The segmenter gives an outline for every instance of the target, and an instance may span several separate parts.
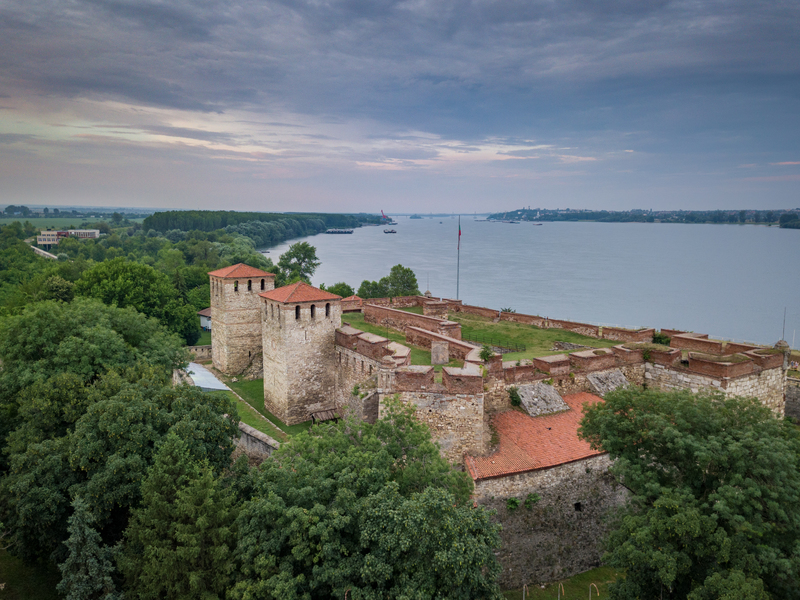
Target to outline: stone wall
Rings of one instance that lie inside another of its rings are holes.
[[[599,338],[600,336],[600,328],[594,325],[560,320],[547,320],[547,328],[556,328],[570,331],[590,337]]]
[[[333,398],[336,406],[341,407],[349,405],[352,400],[352,391],[356,385],[362,386],[375,375],[380,367],[381,362],[360,354],[354,350],[337,345],[335,349],[336,361],[335,376],[335,389]],[[357,411],[362,411],[363,407],[359,406]]]
[[[422,348],[431,349],[432,342],[437,341],[445,342],[449,343],[448,350],[450,357],[464,360],[471,351],[475,350],[476,346],[470,343],[457,339],[447,337],[447,336],[415,327],[410,326],[405,329],[406,343]]]
[[[785,397],[785,372],[780,368],[766,369],[731,379],[719,378],[693,372],[685,368],[646,363],[644,376],[647,385],[664,390],[689,390],[693,393],[715,391],[730,396],[757,397],[764,404],[780,415],[784,414]]]
[[[236,446],[240,448],[247,456],[252,458],[263,459],[271,455],[273,451],[280,447],[280,443],[269,436],[243,422],[239,422],[239,429],[240,435],[236,442]]]
[[[539,316],[528,315],[517,313],[501,312],[499,315],[501,321],[506,321],[532,325],[542,328],[547,328],[547,319]]]
[[[701,337],[694,334],[682,334],[671,337],[670,347],[701,352],[712,354],[723,354],[724,345],[724,341],[707,339],[707,336]]]
[[[472,314],[492,319],[498,318],[500,315],[499,311],[487,308],[468,305],[464,305],[462,304],[456,308],[456,312],[461,312],[469,314]]]
[[[335,331],[341,324],[341,307],[338,301],[315,303],[311,302],[286,304],[263,298],[262,332],[265,407],[289,426],[309,420],[311,412],[333,407],[336,388],[336,358]],[[297,306],[300,310],[299,319],[295,317]],[[330,309],[326,316],[326,304]],[[312,318],[312,305],[315,310]]]
[[[416,327],[460,340],[461,336],[460,324],[433,317],[429,317],[391,308],[378,306],[370,304],[365,304],[363,312],[365,322],[382,326],[387,326],[403,332],[409,327]]]
[[[649,329],[633,330],[611,327],[602,327],[602,338],[624,342],[651,342],[654,334],[655,334],[655,330],[651,328]]]
[[[201,346],[190,346],[187,348],[193,356],[193,360],[207,360],[212,358],[212,345],[205,345]]]
[[[401,402],[415,407],[417,418],[429,426],[433,439],[440,444],[442,454],[449,462],[463,464],[464,453],[475,454],[481,452],[483,439],[483,426],[484,394],[455,394],[442,390],[438,392],[414,391],[396,392]],[[383,416],[385,409],[386,398],[392,398],[395,394],[382,392],[380,398],[379,415]]]
[[[496,520],[502,524],[501,539],[502,543],[498,557],[503,568],[499,583],[504,589],[521,587],[526,584],[549,582],[585,571],[599,565],[603,551],[601,543],[609,528],[605,518],[611,510],[623,504],[626,498],[626,490],[617,484],[608,472],[610,461],[606,454],[549,468],[506,477],[476,481],[474,494],[478,504],[497,510]],[[537,494],[542,498],[529,509],[524,504],[528,494]],[[508,498],[516,498],[520,505],[514,510],[508,509]]]
[[[787,377],[785,409],[785,415],[794,419],[800,422],[800,379],[788,378]]]
[[[239,374],[247,368],[256,354],[261,351],[262,339],[260,285],[252,285],[248,291],[247,279],[239,280],[222,278],[211,276],[210,281],[211,288],[212,348],[213,367],[229,376]],[[274,288],[274,278],[264,278],[266,291]],[[257,282],[262,278],[249,280]]]

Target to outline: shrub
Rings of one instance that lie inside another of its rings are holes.
[[[653,343],[668,346],[670,345],[671,338],[664,334],[659,331],[654,333],[652,340]]]
[[[485,362],[490,360],[494,354],[493,350],[487,345],[483,345],[481,350],[480,355],[481,360]]]
[[[507,509],[510,513],[514,511],[519,507],[520,503],[519,499],[515,497],[512,497],[507,499],[506,504]]]
[[[500,312],[511,313],[516,313],[516,310],[512,308],[508,307],[506,308],[502,308],[501,307]]]
[[[521,398],[518,390],[515,386],[511,386],[508,390],[510,401],[512,405],[516,407],[521,405]]]
[[[533,506],[541,500],[541,496],[536,493],[529,493],[524,501],[524,505],[527,510],[532,510]]]
[[[352,391],[352,396],[359,396],[359,392],[360,390],[359,385],[355,385]]]

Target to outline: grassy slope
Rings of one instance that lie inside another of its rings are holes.
[[[277,429],[260,415],[257,411],[245,402],[243,402],[234,394],[228,391],[223,392],[228,395],[236,404],[238,414],[241,421],[281,442],[286,440],[289,437],[281,431]]]
[[[281,420],[268,411],[264,406],[263,379],[257,379],[250,381],[241,381],[233,382],[229,380],[224,382],[234,390],[254,408],[260,412],[260,413],[280,426],[283,431],[290,436],[295,435],[310,428],[312,422],[308,422],[290,426],[283,424]],[[280,441],[282,438],[275,438]]]
[[[450,320],[458,322],[462,325],[462,336],[468,337],[474,335],[504,340],[513,344],[526,345],[526,352],[504,354],[504,361],[510,361],[560,353],[551,349],[554,342],[558,341],[579,344],[598,348],[615,346],[621,342],[598,339],[559,329],[542,329],[531,325],[502,321],[495,323],[487,318],[464,313],[454,313],[449,315]]]
[[[200,337],[195,345],[201,346],[202,345],[211,345],[211,331],[202,331]]]
[[[619,572],[609,567],[600,567],[561,581],[564,587],[564,593],[561,594],[561,598],[589,598],[589,586],[593,583],[598,587],[600,598],[606,598],[608,594],[608,585],[615,580]],[[536,585],[529,586],[525,599],[536,600],[556,600],[558,596],[557,582],[548,585],[543,589]],[[512,590],[504,592],[505,597],[511,600],[522,600],[522,590]],[[592,598],[598,598],[597,592],[592,587]]]
[[[25,565],[22,561],[11,555],[6,551],[0,549],[0,584],[5,584],[4,589],[0,590],[0,600],[56,600],[60,597],[55,590],[57,584],[61,578],[60,573],[55,566],[43,567],[33,567]]]

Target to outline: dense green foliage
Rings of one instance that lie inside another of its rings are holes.
[[[778,419],[756,401],[674,392],[623,390],[606,395],[605,402],[587,408],[580,433],[596,448],[607,451],[616,462],[611,470],[633,494],[608,542],[607,563],[628,573],[612,587],[612,599],[671,598],[698,600],[717,598],[767,599],[799,598],[800,549],[800,434],[789,422]]]
[[[380,279],[378,282],[364,280],[356,294],[363,299],[387,297],[396,297],[416,295],[420,294],[416,277],[414,271],[399,264],[391,268],[389,275]]]
[[[68,522],[69,537],[66,543],[68,554],[67,560],[60,565],[62,579],[58,586],[58,590],[66,600],[118,600],[122,597],[117,592],[112,575],[114,571],[114,550],[102,544],[101,537],[94,528],[94,518],[86,502],[78,496],[72,504],[73,513]]]
[[[783,211],[761,210],[711,210],[705,211],[665,210],[657,211],[636,209],[623,211],[566,210],[560,209],[525,208],[507,212],[491,214],[488,218],[496,220],[547,221],[595,221],[599,222],[684,223],[742,224],[747,223],[762,223],[771,224],[775,222],[777,217],[784,228],[784,222],[791,222],[792,218],[786,216],[794,213]]]
[[[75,294],[96,298],[108,305],[113,305],[121,308],[132,307],[144,315],[156,318],[170,330],[180,335],[188,345],[193,345],[199,337],[200,329],[194,306],[185,303],[179,290],[180,286],[174,285],[166,275],[147,265],[129,261],[124,258],[115,258],[98,264],[85,271],[75,285]]]
[[[280,284],[292,283],[298,281],[304,281],[310,284],[310,278],[316,270],[320,263],[316,255],[316,249],[307,242],[299,242],[290,246],[289,250],[282,254],[279,260],[278,265],[281,280]],[[276,286],[280,285],[276,276]]]
[[[207,461],[198,462],[187,442],[172,431],[163,441],[142,487],[142,504],[134,511],[126,534],[125,554],[120,561],[121,572],[125,575],[129,597],[144,599],[175,598],[223,598],[230,583],[233,566],[230,555],[235,542],[235,495],[224,489]]]
[[[294,237],[322,232],[327,228],[348,228],[355,227],[362,223],[379,223],[379,218],[373,215],[324,214],[320,213],[273,213],[222,211],[164,211],[148,216],[142,225],[145,230],[153,229],[162,233],[175,229],[184,231],[197,230],[207,232],[247,223],[274,223],[288,232],[288,236],[272,241],[277,242]]]
[[[339,282],[327,287],[323,284],[319,287],[322,289],[345,298],[352,296],[356,293],[353,288],[344,282]]]
[[[472,508],[467,501],[472,484],[465,474],[453,471],[441,457],[426,428],[405,411],[395,406],[388,417],[372,425],[348,420],[341,424],[319,426],[284,445],[255,475],[250,499],[244,503],[238,520],[239,540],[235,551],[238,579],[230,597],[239,600],[251,598],[341,598],[349,588],[351,598],[492,598],[497,596],[496,577],[500,568],[492,551],[500,544],[496,527],[482,508]]]

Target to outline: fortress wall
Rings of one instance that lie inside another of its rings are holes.
[[[212,358],[212,345],[204,345],[200,346],[190,346],[186,349],[194,356],[194,360],[206,360]]]
[[[464,341],[415,327],[409,326],[405,331],[407,343],[416,346],[423,348],[430,349],[432,341],[444,341],[449,343],[449,357],[464,360],[469,353],[477,347]]]
[[[410,366],[398,368],[394,373],[394,384],[393,391],[405,392],[424,391],[430,391],[435,385],[435,372],[433,366]]]
[[[582,323],[559,320],[547,320],[546,328],[557,328],[575,332],[589,337],[600,338],[600,329],[598,326]]]
[[[423,305],[423,315],[447,319],[446,318],[449,310],[448,302],[436,302],[425,302]]]
[[[590,350],[569,354],[570,364],[576,369],[580,369],[583,371],[598,371],[611,369],[617,366],[618,360],[615,354],[611,352],[599,354],[595,354],[595,351]]]
[[[762,347],[756,345],[739,343],[731,342],[727,342],[725,349],[726,354],[740,353],[759,349]]]
[[[503,568],[499,583],[504,589],[519,588],[526,584],[549,582],[568,577],[599,565],[603,551],[601,544],[610,527],[605,518],[611,510],[623,504],[627,494],[608,472],[611,462],[607,455],[601,455],[547,469],[499,478],[480,480],[475,483],[475,497],[480,505],[497,510],[494,520],[502,524],[501,538],[502,542],[498,557]],[[528,494],[539,494],[541,499],[528,509],[524,504]],[[508,510],[508,498],[517,498],[520,505],[514,510]]]
[[[782,368],[766,369],[730,379],[718,378],[681,368],[645,363],[645,380],[649,386],[664,390],[689,390],[693,393],[704,392],[719,392],[729,396],[757,397],[777,414],[783,415],[785,407],[785,374]]]
[[[671,338],[670,346],[674,348],[684,349],[714,354],[723,354],[723,342],[718,340],[712,340],[696,336],[693,334],[676,335]]]
[[[624,342],[651,342],[655,331],[653,328],[637,330],[633,330],[611,327],[602,327],[602,338]]]
[[[252,359],[261,349],[261,310],[259,293],[260,289],[247,290],[246,279],[239,282],[238,291],[234,291],[236,280],[212,278],[214,292],[211,294],[212,342],[212,358],[214,367],[225,374],[232,375],[241,373],[248,367]]]
[[[713,361],[704,359],[695,354],[690,352],[688,360],[690,370],[696,373],[707,375],[714,378],[733,378],[752,373],[755,368],[755,363],[751,360],[746,362],[730,363]]]
[[[365,392],[369,395],[364,399],[352,397],[352,391],[356,385],[369,387],[369,382],[376,374],[380,366],[380,362],[369,358],[353,350],[338,345],[334,348],[336,357],[334,402],[337,407],[349,407],[361,418],[369,422],[374,422],[377,418],[377,397],[371,398],[372,392],[368,389],[363,389],[359,392]]]
[[[503,373],[505,383],[514,384],[527,383],[544,380],[550,377],[551,375],[537,371],[537,367],[533,364],[529,365],[511,366],[504,366]]]
[[[786,389],[785,412],[786,416],[791,417],[797,421],[800,421],[800,379],[791,378],[787,378]]]
[[[468,305],[463,305],[463,304],[455,308],[455,311],[484,317],[494,319],[500,316],[499,311],[487,308]]]
[[[352,300],[341,300],[342,310],[343,313],[352,312],[361,312],[363,304],[363,300],[359,299]]]
[[[236,442],[236,446],[244,452],[249,457],[263,460],[265,458],[271,455],[273,451],[280,447],[280,443],[269,436],[243,422],[239,422],[239,429],[240,435]]]
[[[364,309],[364,318],[367,323],[375,324],[381,326],[388,326],[399,331],[403,331],[412,326],[452,337],[460,340],[460,325],[449,321],[385,307],[365,304]]]
[[[442,383],[449,393],[462,394],[483,394],[483,379],[478,370],[476,375],[464,373],[463,369],[444,367],[442,370]]]
[[[784,357],[783,353],[775,353],[763,354],[756,351],[748,351],[745,355],[751,358],[759,367],[766,369],[779,367],[783,367]]]
[[[414,406],[418,420],[427,424],[431,431],[433,439],[440,444],[442,456],[452,463],[461,463],[465,453],[475,454],[481,451],[483,440],[483,410],[484,394],[455,394],[447,392],[408,391],[399,393],[399,399],[404,404]],[[392,398],[394,394],[381,394],[379,412],[380,416],[384,416],[386,398]]]
[[[532,325],[542,328],[547,328],[547,321],[545,318],[538,316],[516,313],[502,312],[499,315],[501,321],[506,321]]]
[[[424,296],[416,296],[411,296],[395,297],[391,298],[391,306],[397,308],[405,308],[421,306],[423,305]]]

